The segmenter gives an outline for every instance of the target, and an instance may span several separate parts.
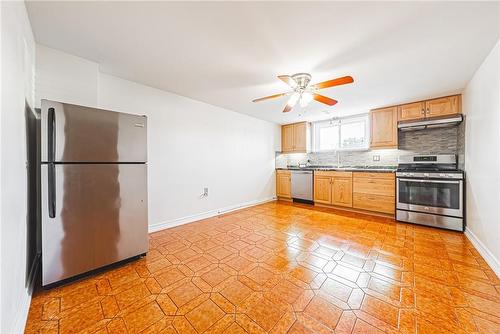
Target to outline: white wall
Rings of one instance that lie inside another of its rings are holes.
[[[100,73],[96,64],[38,44],[37,49],[36,103],[42,98],[47,98],[125,112],[148,115],[148,151],[149,223],[152,230],[212,215],[219,211],[270,199],[275,195],[274,152],[280,148],[280,129],[277,125],[238,113],[119,78]],[[209,187],[209,198],[200,199],[204,186]]]
[[[40,52],[40,58],[37,57],[36,68],[36,101],[37,107],[39,107],[41,98],[56,100],[60,100],[69,103],[96,106],[98,103],[97,96],[99,67],[97,63],[86,60],[82,58],[63,53],[53,49],[37,45],[37,52]]]
[[[1,134],[1,176],[0,180],[1,206],[1,255],[0,259],[1,277],[1,322],[0,329],[1,333],[22,333],[29,307],[30,295],[25,286],[26,264],[27,177],[25,164],[27,160],[26,147],[25,99],[33,107],[33,85],[35,46],[33,37],[24,2],[5,2],[0,2],[1,10],[1,110],[0,114]]]
[[[500,277],[500,220],[499,216],[500,200],[500,51],[500,41],[499,41],[468,84],[463,94],[463,109],[466,114],[465,163],[467,191],[467,234],[494,270]]]

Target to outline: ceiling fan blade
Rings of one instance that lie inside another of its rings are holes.
[[[335,100],[325,96],[318,94],[313,94],[313,99],[324,104],[331,106],[335,105],[338,101]]]
[[[277,98],[287,95],[289,93],[281,93],[279,94],[275,94],[273,95],[260,98],[258,98],[251,101],[253,102],[259,102],[265,100]]]
[[[350,76],[346,76],[338,78],[322,82],[312,85],[311,88],[316,89],[320,89],[341,85],[348,84],[353,82],[354,81],[352,77]]]
[[[287,103],[284,109],[283,108],[283,113],[285,113],[290,111],[294,108],[288,104]]]
[[[299,93],[294,93],[289,99],[283,111],[284,112],[288,112],[292,110],[293,108],[297,103],[300,100],[301,96]]]
[[[297,87],[297,83],[291,76],[287,75],[279,75],[277,77],[288,85],[292,88],[293,88]]]

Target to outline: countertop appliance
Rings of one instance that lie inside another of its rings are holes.
[[[464,231],[464,172],[457,169],[457,155],[409,155],[399,157],[399,165],[396,174],[396,220],[459,231]]]
[[[291,170],[291,189],[292,199],[304,202],[308,202],[312,203],[313,199],[313,171],[307,170]]]
[[[115,112],[46,100],[42,100],[41,111],[41,195],[42,259],[42,285],[47,286],[116,262],[145,254],[148,250],[147,171],[147,117]]]

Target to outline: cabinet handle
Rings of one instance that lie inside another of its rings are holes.
[[[427,108],[427,114],[431,114],[431,110],[430,112],[429,108]]]
[[[422,109],[421,112],[422,115],[425,115],[425,109]]]

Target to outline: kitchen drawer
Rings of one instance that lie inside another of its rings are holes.
[[[395,196],[395,183],[394,179],[374,179],[376,178],[355,177],[353,181],[353,191],[357,193],[362,193],[378,195],[391,196]]]
[[[280,169],[276,170],[276,173],[279,174],[287,175],[291,175],[291,171],[289,170],[278,170]]]
[[[315,171],[314,174],[320,176],[334,177],[351,178],[353,173],[351,172],[333,171]]]
[[[356,178],[362,178],[381,179],[388,179],[395,180],[395,173],[391,172],[353,172],[353,177]]]
[[[353,195],[353,206],[354,208],[383,213],[394,214],[395,212],[395,196],[387,196],[370,194],[360,193],[355,192]]]

